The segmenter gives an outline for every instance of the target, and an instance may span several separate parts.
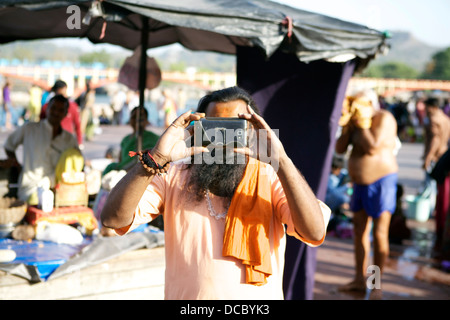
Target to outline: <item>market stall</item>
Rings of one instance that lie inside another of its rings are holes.
[[[160,296],[163,283],[164,255],[162,250],[148,253],[150,249],[164,247],[164,234],[162,230],[145,224],[124,237],[103,237],[101,232],[99,200],[88,204],[89,195],[87,190],[99,190],[99,187],[87,186],[93,182],[85,179],[70,183],[63,180],[52,189],[44,192],[50,192],[51,203],[46,203],[41,190],[38,197],[39,201],[37,205],[30,205],[13,197],[15,186],[5,174],[2,181],[3,189],[0,198],[0,299],[59,299],[102,296],[112,294],[120,284],[111,285],[111,279],[117,278],[119,273],[124,273],[130,278],[124,288],[132,295],[136,284],[138,292],[147,286],[156,287],[156,293],[151,293],[152,298]],[[94,282],[85,280],[97,272],[95,268],[105,268],[105,262],[107,267],[99,278],[107,284],[99,288]],[[145,266],[155,266],[158,277],[152,278],[151,283],[143,286],[142,273],[150,271]],[[130,252],[139,249],[145,250],[149,259],[143,258]],[[135,260],[131,267],[123,268],[124,263],[129,259]],[[97,200],[102,198],[103,193],[98,193],[93,196]],[[63,290],[65,286],[78,288],[78,290]]]

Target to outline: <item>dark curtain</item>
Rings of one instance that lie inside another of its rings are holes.
[[[301,172],[318,198],[324,200],[335,144],[335,137],[346,88],[355,68],[354,60],[344,63],[332,63],[321,60],[302,64],[294,54],[289,54],[277,51],[268,60],[259,48],[238,47],[237,54],[237,84],[251,93],[262,113],[265,119],[272,129],[279,129],[280,138],[287,153]],[[316,265],[316,248],[312,248],[293,238],[288,236],[287,242],[284,281],[285,300],[313,299],[314,276]]]

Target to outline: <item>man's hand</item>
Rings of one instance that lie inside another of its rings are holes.
[[[250,106],[247,106],[248,113],[243,114],[239,114],[239,118],[248,120],[253,126],[254,131],[251,133],[249,147],[243,148],[236,148],[235,151],[239,153],[243,153],[259,160],[273,165],[278,162],[281,156],[285,156],[286,154],[283,146],[277,135],[275,133],[265,121],[264,119],[253,111]]]
[[[353,98],[349,97],[345,97],[342,108],[341,117],[338,122],[339,126],[343,127],[347,125],[350,121],[353,115],[352,112],[351,107],[352,101],[353,103]]]
[[[186,139],[193,133],[188,130],[189,125],[193,121],[199,120],[206,115],[203,113],[191,113],[189,110],[177,118],[164,132],[152,150],[152,154],[159,165],[164,165],[164,164],[182,159],[197,153],[208,151],[205,147],[188,147],[186,144]]]
[[[354,101],[352,105],[353,115],[352,119],[356,127],[363,129],[370,129],[372,124],[372,119],[374,112],[371,101],[363,97],[359,97]]]
[[[14,158],[6,158],[8,159],[0,160],[0,168],[8,168],[17,167],[21,167],[20,163]]]
[[[428,172],[431,172],[431,157],[427,156],[427,158],[426,156],[422,165],[422,169],[423,169]]]
[[[103,226],[110,228],[117,229],[125,227],[130,225],[134,218],[134,212],[144,192],[153,179],[154,175],[149,175],[142,165],[138,163],[132,167],[111,191],[101,213],[101,218]],[[161,165],[184,158],[196,152],[207,151],[202,148],[187,148],[185,140],[190,133],[187,129],[191,121],[199,120],[205,115],[199,113],[193,114],[188,111],[176,119],[164,132],[159,139],[156,145],[152,150],[152,154],[158,164]],[[126,232],[122,230],[119,232]]]

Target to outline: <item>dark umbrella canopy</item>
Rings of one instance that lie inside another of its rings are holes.
[[[201,50],[235,54],[237,46],[260,47],[268,57],[279,48],[289,52],[295,52],[300,61],[309,61],[323,59],[332,59],[345,54],[344,61],[356,57],[363,59],[371,58],[383,49],[385,37],[381,32],[359,25],[265,0],[235,0],[231,1],[211,0],[101,0],[101,11],[92,11],[93,1],[74,1],[6,0],[0,2],[0,43],[6,43],[11,41],[63,37],[81,37],[90,39],[94,43],[106,43],[115,44],[130,49],[135,49],[141,42],[142,16],[148,17],[148,49],[178,42],[190,50]],[[81,18],[85,18],[89,10],[92,17],[88,24],[79,23],[77,28],[69,28],[67,22],[74,12],[67,8],[71,5],[78,6]]]

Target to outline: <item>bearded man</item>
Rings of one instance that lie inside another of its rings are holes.
[[[165,299],[283,299],[282,282],[286,241],[286,233],[312,246],[319,246],[324,240],[330,213],[329,208],[317,199],[299,171],[285,152],[282,143],[259,114],[252,97],[237,86],[209,93],[199,101],[198,113],[186,112],[174,121],[162,135],[153,149],[148,152],[139,152],[141,162],[135,165],[111,192],[101,214],[103,225],[116,230],[119,235],[123,235],[139,225],[150,221],[162,213],[164,220],[166,269],[165,276]],[[265,163],[257,159],[266,159],[250,148],[233,148],[231,153],[219,154],[225,149],[196,146],[188,147],[186,133],[195,134],[190,130],[192,121],[197,121],[205,117],[230,117],[244,119],[256,130],[266,132],[259,137],[265,137],[273,161]],[[204,161],[207,156],[223,160],[216,163],[192,161],[200,155]]]

